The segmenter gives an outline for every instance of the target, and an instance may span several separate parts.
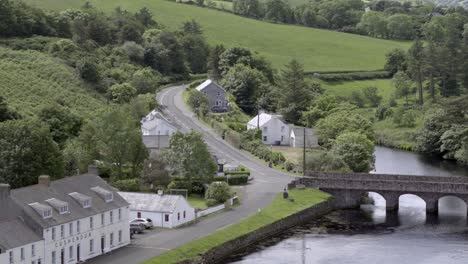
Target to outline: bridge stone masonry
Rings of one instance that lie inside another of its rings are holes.
[[[351,173],[329,173],[308,171],[305,177],[297,178],[289,184],[289,188],[301,185],[319,189],[331,194],[335,197],[335,207],[342,209],[359,207],[362,197],[369,192],[374,192],[380,194],[386,201],[386,205],[387,211],[393,211],[398,210],[399,204],[399,199],[401,195],[410,194],[416,195],[426,202],[426,213],[437,213],[440,199],[447,196],[457,197],[462,200],[468,205],[468,177],[451,177],[429,176],[401,175],[379,174]]]

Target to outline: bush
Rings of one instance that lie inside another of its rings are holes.
[[[225,181],[223,182],[227,181],[227,178],[224,176],[217,176],[213,178],[213,181],[216,182],[221,182]]]
[[[387,78],[391,77],[390,73],[386,71],[370,71],[368,72],[355,72],[333,73],[323,73],[320,75],[320,79],[326,81],[346,81],[357,80],[376,79],[380,79]]]
[[[291,171],[294,170],[294,169],[296,165],[292,162],[288,160],[284,163],[284,166],[287,171]]]
[[[118,180],[112,183],[111,185],[116,188],[120,191],[129,192],[136,192],[140,191],[140,184],[138,179],[126,179],[124,180]]]
[[[233,175],[229,177],[228,183],[231,185],[240,185],[247,184],[249,176],[245,174],[243,175]]]
[[[416,118],[415,114],[413,110],[407,110],[403,108],[399,108],[395,113],[395,115],[393,117],[393,121],[397,126],[402,127],[414,127],[415,125],[415,118]]]
[[[205,197],[208,201],[208,199],[213,199],[217,201],[219,203],[223,203],[231,197],[230,189],[229,185],[225,182],[212,182],[208,188]]]
[[[376,108],[375,113],[375,117],[379,120],[383,120],[392,115],[393,111],[392,110],[389,106],[385,105],[380,105]]]
[[[184,189],[188,190],[189,195],[190,194],[192,190],[192,186],[191,182],[187,181],[173,181],[168,185],[168,189]]]
[[[208,207],[212,207],[217,205],[220,204],[216,201],[218,200],[212,199],[207,199],[205,202],[205,203]]]

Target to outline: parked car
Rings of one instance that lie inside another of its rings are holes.
[[[153,223],[151,219],[147,218],[137,218],[133,220],[132,219],[131,223],[139,223],[143,224],[146,228],[147,229],[149,229],[153,227]]]
[[[132,235],[136,233],[140,234],[143,233],[146,228],[146,226],[144,224],[140,223],[130,223],[130,234]]]

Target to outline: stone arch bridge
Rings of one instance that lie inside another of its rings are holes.
[[[374,192],[380,194],[386,201],[386,207],[388,211],[398,210],[399,204],[399,196],[407,194],[412,194],[417,196],[424,200],[426,204],[426,212],[430,213],[434,213],[438,212],[439,199],[448,196],[452,196],[457,197],[462,200],[468,205],[468,177],[452,177],[430,176],[397,175],[383,174],[344,173],[307,172],[307,176],[296,179],[288,185],[292,187],[299,185],[316,188],[331,194],[335,197],[335,206],[338,208],[353,208],[359,206],[363,195],[368,192]]]

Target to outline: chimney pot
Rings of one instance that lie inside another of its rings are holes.
[[[50,176],[46,175],[40,175],[38,179],[38,184],[47,186],[48,188],[50,185]]]
[[[10,185],[8,184],[0,184],[0,200],[5,200],[9,198],[10,196]]]

